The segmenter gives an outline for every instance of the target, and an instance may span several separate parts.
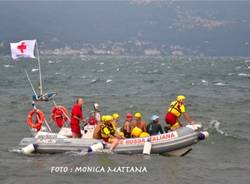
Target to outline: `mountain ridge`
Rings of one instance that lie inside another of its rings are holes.
[[[25,39],[38,39],[42,44],[42,49],[51,49],[69,47],[77,49],[85,48],[87,44],[91,48],[101,49],[105,48],[117,47],[124,50],[125,54],[140,54],[144,53],[145,49],[158,49],[164,54],[169,54],[174,48],[181,49],[184,54],[196,55],[200,54],[210,56],[250,56],[250,18],[249,14],[250,10],[250,2],[218,2],[214,1],[190,2],[166,2],[158,1],[154,2],[133,0],[133,1],[114,2],[110,1],[106,2],[29,2],[0,2],[0,44],[0,53],[9,53],[9,42],[13,42]]]

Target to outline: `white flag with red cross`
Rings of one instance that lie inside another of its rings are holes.
[[[35,46],[36,42],[36,40],[22,40],[22,41],[15,43],[10,43],[11,51],[11,55],[14,60],[20,58],[20,57],[31,58],[35,58],[34,53]]]

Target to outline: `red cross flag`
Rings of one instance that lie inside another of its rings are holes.
[[[31,58],[35,58],[34,53],[35,46],[36,42],[36,40],[23,40],[17,43],[10,43],[11,51],[11,55],[14,60],[20,58],[20,57]]]

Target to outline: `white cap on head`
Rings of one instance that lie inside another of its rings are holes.
[[[159,117],[158,115],[153,115],[151,118],[152,121],[155,121],[160,118]]]
[[[99,108],[99,104],[98,103],[94,103],[94,108],[97,109]]]

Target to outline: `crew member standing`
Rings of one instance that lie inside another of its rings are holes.
[[[99,104],[98,103],[94,103],[94,114],[95,122],[97,123],[101,122],[101,115],[99,107]]]
[[[193,122],[189,115],[186,111],[185,106],[185,101],[186,97],[182,95],[179,95],[175,101],[171,102],[170,106],[167,113],[166,114],[165,119],[166,123],[170,125],[171,126],[170,128],[171,130],[175,130],[179,128],[183,125],[180,120],[181,115],[183,115],[185,119],[190,123],[188,124],[193,124]]]
[[[81,133],[80,124],[79,126],[80,121],[85,122],[82,111],[82,107],[84,102],[82,98],[79,98],[74,105],[71,112],[71,120],[70,124],[72,133],[72,138],[79,138],[83,135]]]

